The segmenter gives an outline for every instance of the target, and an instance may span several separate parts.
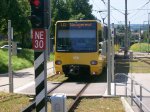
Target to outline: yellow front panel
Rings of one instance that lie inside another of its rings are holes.
[[[101,73],[103,67],[102,62],[103,60],[102,59],[97,52],[95,53],[63,53],[55,52],[55,61],[58,60],[59,60],[63,63],[60,65],[55,65],[55,67],[56,71],[60,71],[61,74],[62,72],[62,65],[72,64],[76,64],[81,65],[79,64],[84,65],[89,65],[90,67],[91,74],[93,72],[99,73],[97,74]],[[93,60],[99,61],[98,62],[98,64],[96,65],[92,65],[89,63]]]
[[[71,64],[77,64],[90,65],[90,61],[93,60],[98,60],[98,56],[97,53],[57,53],[56,51],[55,56],[55,60],[61,60],[62,61],[62,65]]]

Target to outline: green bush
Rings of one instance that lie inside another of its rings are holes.
[[[150,44],[149,45],[146,43],[135,43],[137,44],[133,44],[130,48],[130,50],[134,51],[135,52],[148,52],[148,49],[149,49],[150,52]],[[149,47],[149,48],[148,48],[148,47]]]
[[[115,52],[119,51],[120,45],[119,44],[115,44],[114,46]]]

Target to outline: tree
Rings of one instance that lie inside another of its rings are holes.
[[[82,19],[80,18],[85,19],[91,20],[89,19],[95,19],[95,18],[92,14],[92,5],[89,5],[89,0],[67,0],[67,4],[70,14],[71,14],[70,19]]]
[[[68,20],[70,16],[70,14],[68,10],[67,5],[64,1],[65,0],[51,0],[51,18],[52,16],[51,21],[51,35],[53,35],[54,37],[55,25],[56,21],[61,20]]]
[[[12,26],[14,29],[14,38],[21,42],[23,44],[21,45],[29,46],[28,43],[31,45],[31,44],[32,43],[28,42],[29,40],[31,41],[30,31],[31,27],[30,20],[29,22],[28,15],[29,17],[31,12],[30,9],[29,0],[1,0],[0,7],[0,33],[7,35],[7,24],[8,20],[11,20],[12,22]],[[65,0],[51,0],[51,35],[54,36],[55,25],[56,21],[60,20],[79,19],[86,19],[90,20],[91,19],[95,19],[95,17],[91,14],[92,12],[92,5],[89,5],[88,2],[90,0],[67,0],[64,2]]]
[[[148,42],[148,31],[144,31],[142,35],[141,36],[142,42]]]
[[[29,14],[28,16],[29,10],[29,5],[28,0],[2,0],[0,6],[0,32],[6,35],[7,35],[7,26],[8,20],[11,20],[12,24],[12,26],[14,29],[14,34],[15,40],[16,38],[19,42],[21,39],[22,45],[24,45],[29,42],[27,42],[25,41],[27,37],[29,37],[30,28],[30,24],[28,18]]]
[[[63,1],[65,0],[51,0],[51,8],[52,6],[51,13],[52,18],[51,23],[51,35],[55,35],[54,34],[55,25],[56,21],[61,20],[78,20],[82,18],[82,19],[86,19],[90,20],[91,19],[95,19],[95,18],[92,14],[92,5],[89,5],[88,2],[90,0],[66,0],[66,2]]]

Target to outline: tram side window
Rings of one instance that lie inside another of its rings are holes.
[[[108,29],[105,25],[103,31],[103,33],[104,39],[107,40],[108,38]]]
[[[103,48],[102,47],[101,42],[103,41],[102,38],[102,31],[100,30],[98,30],[98,37],[99,49]]]
[[[100,43],[102,40],[102,31],[100,30],[98,30],[98,39]]]

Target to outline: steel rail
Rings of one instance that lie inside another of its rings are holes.
[[[81,89],[77,95],[75,100],[74,101],[71,105],[69,109],[68,108],[68,112],[73,112],[74,107],[77,103],[82,94],[86,89],[89,85],[89,83],[85,83],[87,84]]]
[[[150,62],[148,62],[139,58],[135,57],[141,61],[150,65]],[[149,58],[148,57],[148,59],[149,59]]]
[[[34,100],[32,103],[28,105],[29,106],[25,108],[21,111],[24,112],[30,112],[34,109],[36,108],[36,102]],[[47,91],[47,94],[50,94],[52,92],[64,83],[65,82],[61,83],[60,83],[51,89],[52,90]],[[47,101],[47,98],[46,99]]]

